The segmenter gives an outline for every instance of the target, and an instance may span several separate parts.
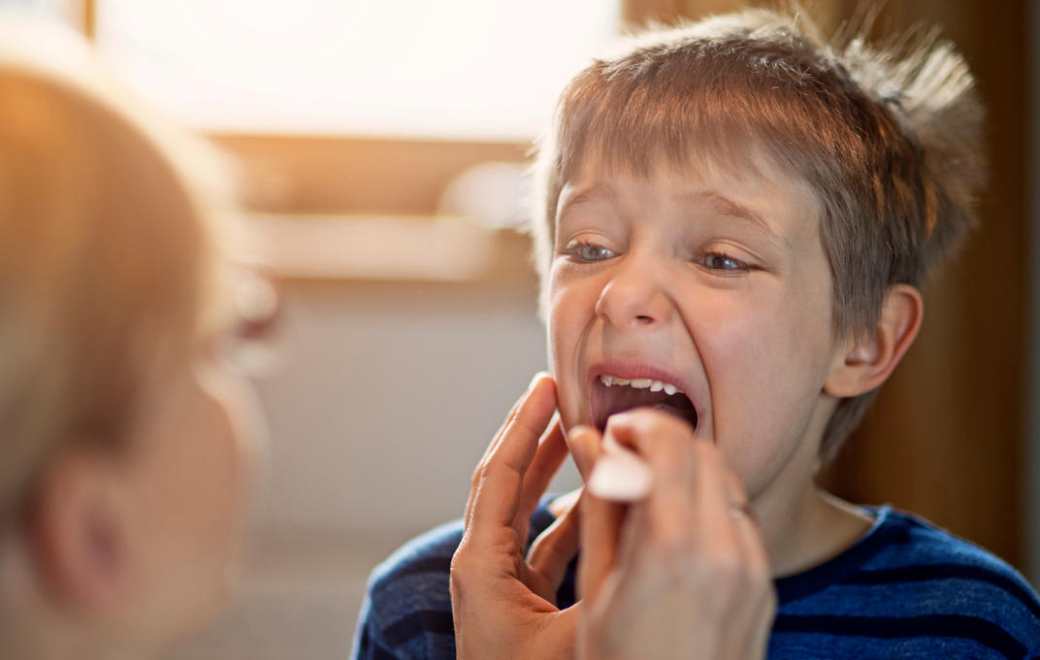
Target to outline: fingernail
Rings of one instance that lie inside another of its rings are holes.
[[[567,438],[574,460],[583,479],[587,479],[598,457],[598,435],[592,427],[580,425],[571,428],[567,433]]]
[[[588,427],[580,426],[575,426],[566,432],[567,440],[573,451],[580,452],[583,456],[587,451]]]
[[[569,430],[568,434],[575,436],[580,436],[589,434],[593,429],[592,427],[584,424],[579,424],[574,426]]]
[[[582,445],[595,446],[598,434],[593,427],[585,425],[576,425],[567,431],[567,435],[568,439]]]
[[[549,375],[547,371],[538,371],[534,376],[530,382],[527,389],[529,390],[533,389],[540,380]]]

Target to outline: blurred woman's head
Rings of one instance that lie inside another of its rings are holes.
[[[247,388],[223,367],[217,350],[237,322],[218,225],[232,210],[220,185],[227,176],[210,152],[143,113],[96,69],[85,46],[70,34],[8,18],[0,25],[0,120],[0,549],[0,621],[0,656],[5,643],[33,646],[32,627],[46,624],[55,655],[65,643],[101,653],[142,652],[211,618],[226,597],[226,576],[237,543],[249,465],[248,446],[258,431]]]

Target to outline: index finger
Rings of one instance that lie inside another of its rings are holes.
[[[611,428],[616,439],[634,447],[647,458],[655,474],[654,493],[650,500],[649,514],[658,530],[671,529],[676,536],[723,544],[731,543],[735,537],[732,511],[747,503],[738,479],[735,484],[721,453],[714,444],[696,437],[692,429],[683,421],[663,413],[647,410],[612,417],[610,422],[618,421]]]
[[[669,414],[649,409],[638,409],[609,417],[605,435],[611,436],[615,441],[636,451],[650,466],[654,475],[653,490],[659,494],[663,492],[675,495],[687,495],[695,470],[694,458],[692,448],[697,442],[706,442],[696,439],[692,428],[686,423]]]
[[[567,445],[563,433],[561,421],[554,416],[555,420],[539,441],[537,449],[524,477],[520,505],[513,522],[514,528],[521,539],[527,539],[530,517],[548,488],[551,481],[568,455]]]
[[[554,383],[551,378],[543,377],[537,381],[513,415],[502,428],[494,446],[478,471],[476,482],[472,491],[467,531],[479,537],[505,527],[511,528],[520,506],[524,477],[535,455],[540,437],[552,418],[556,403]]]
[[[625,505],[599,498],[588,491],[587,486],[582,498],[580,538],[581,553],[578,568],[578,595],[583,600],[595,601],[615,566],[619,540],[626,509]],[[602,438],[598,431],[591,427],[574,427],[569,434],[576,462],[582,469],[582,475],[587,483],[601,452],[600,445]]]
[[[549,376],[544,372],[537,372],[525,391],[511,408],[503,423],[496,432],[477,465],[474,471],[469,494],[467,500],[464,517],[464,528],[469,526],[475,497],[481,476],[489,459],[500,443],[507,430],[512,427],[514,421],[531,399],[532,395]]]

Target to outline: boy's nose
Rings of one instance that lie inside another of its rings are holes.
[[[623,266],[607,284],[602,291],[595,308],[596,314],[618,329],[654,328],[667,320],[672,312],[672,305],[666,293],[651,269],[643,268],[634,263],[627,267]]]

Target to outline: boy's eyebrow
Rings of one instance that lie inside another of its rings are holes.
[[[596,184],[572,196],[568,197],[560,207],[557,213],[557,217],[562,219],[571,209],[599,198],[605,197],[609,200],[616,200],[616,196],[614,191],[609,185]]]
[[[778,232],[759,214],[753,210],[730,199],[714,191],[705,191],[691,194],[690,197],[700,201],[706,199],[720,209],[724,215],[746,220],[758,226],[775,238],[790,246],[790,241],[783,235]]]
[[[790,240],[775,229],[758,213],[746,206],[738,203],[713,190],[691,192],[686,196],[689,200],[701,203],[707,202],[715,206],[724,215],[744,220],[758,226],[768,234],[785,245],[791,247]],[[609,185],[595,184],[568,198],[560,206],[557,213],[557,218],[562,220],[564,216],[577,207],[600,198],[616,201],[616,193]]]

